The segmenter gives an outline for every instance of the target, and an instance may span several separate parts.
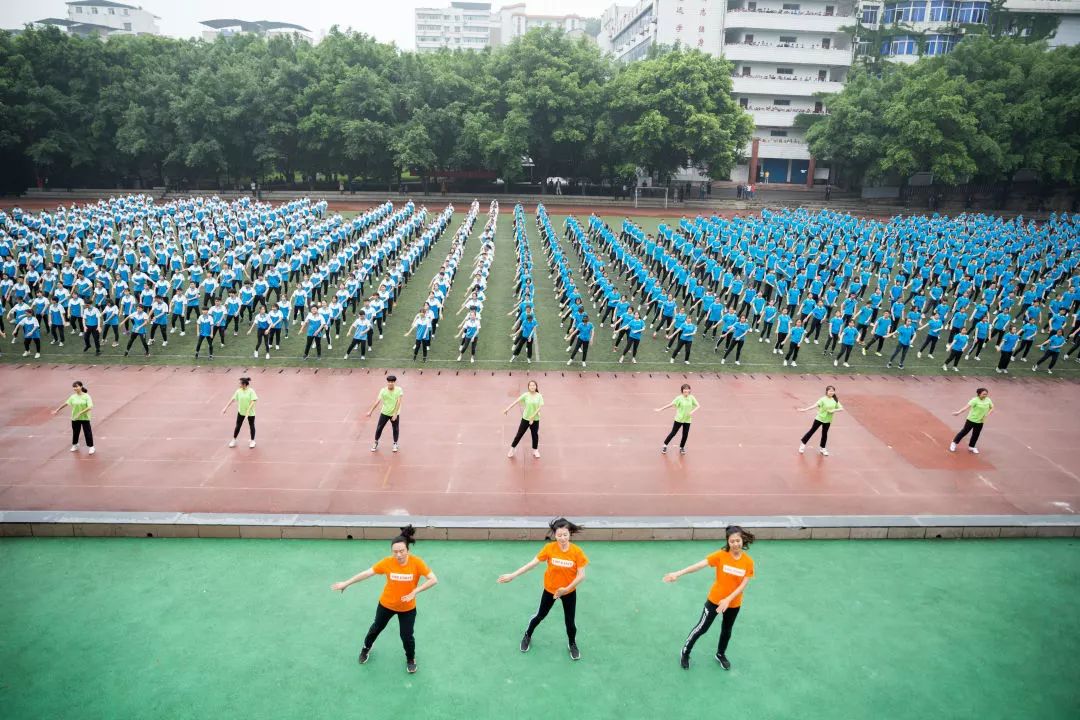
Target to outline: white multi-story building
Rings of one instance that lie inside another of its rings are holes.
[[[300,25],[285,22],[261,20],[257,21],[246,21],[232,18],[207,20],[199,23],[210,29],[202,31],[203,40],[212,41],[219,37],[231,37],[237,35],[248,34],[271,38],[277,36],[295,36],[310,43],[312,39],[312,34],[310,30]]]
[[[417,50],[421,52],[430,52],[441,48],[477,50],[492,46],[492,38],[493,22],[490,2],[466,2],[454,0],[449,7],[437,8],[416,8],[415,13],[415,37]]]
[[[525,3],[516,3],[502,6],[498,11],[492,14],[492,45],[496,46],[509,44],[515,39],[536,28],[547,27],[561,28],[572,36],[584,36],[585,30],[586,18],[578,15],[539,15],[527,13]]]
[[[119,34],[146,34],[159,35],[160,31],[157,22],[160,18],[137,6],[103,0],[81,0],[67,3],[68,18],[47,18],[31,23],[38,26],[53,25],[73,35],[95,35],[103,37]]]
[[[643,58],[652,45],[679,45],[725,57],[734,64],[733,96],[752,115],[755,125],[753,141],[743,150],[748,162],[735,167],[730,178],[734,181],[810,184],[828,179],[828,169],[818,167],[809,152],[803,132],[793,126],[799,113],[827,113],[824,102],[816,97],[819,93],[838,92],[853,61],[850,27],[855,25],[855,0],[800,0],[792,3],[779,0],[644,0],[633,6],[611,6],[601,19],[601,44],[623,62]]]

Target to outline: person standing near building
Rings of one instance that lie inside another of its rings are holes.
[[[538,446],[540,410],[544,403],[543,396],[539,393],[538,384],[535,380],[529,380],[527,387],[527,391],[506,407],[503,412],[504,416],[515,404],[521,404],[523,409],[522,416],[518,429],[506,457],[513,458],[517,446],[527,429],[531,435],[533,455],[536,459],[540,457]]]
[[[955,452],[959,443],[970,433],[971,437],[968,448],[970,453],[977,454],[980,452],[976,446],[982,431],[985,420],[994,409],[994,403],[989,397],[989,390],[983,386],[976,389],[976,395],[962,408],[952,413],[956,417],[967,410],[968,414],[963,427],[952,440],[949,448],[950,452]]]
[[[721,615],[721,630],[715,658],[724,670],[729,670],[731,666],[726,654],[735,621],[740,611],[744,593],[749,581],[754,577],[754,562],[745,551],[755,539],[753,534],[733,525],[725,528],[726,540],[724,547],[696,563],[681,570],[666,574],[663,578],[664,583],[674,583],[682,576],[710,567],[716,567],[716,577],[707,597],[700,619],[690,633],[680,653],[680,664],[683,669],[689,669],[691,652],[695,644],[710,628],[717,615]]]
[[[255,411],[258,397],[254,389],[250,387],[250,377],[240,377],[239,382],[239,387],[223,409],[222,414],[226,413],[235,400],[237,407],[237,415],[232,438],[227,446],[233,449],[236,445],[238,436],[246,419],[249,429],[250,437],[249,448],[256,448]]]
[[[51,414],[56,415],[65,407],[71,407],[72,446],[70,452],[77,452],[80,434],[81,433],[87,446],[90,455],[96,454],[91,425],[91,411],[93,407],[93,401],[82,381],[75,381],[72,385],[72,394]]]
[[[681,431],[681,437],[679,449],[681,455],[686,453],[686,445],[691,423],[692,415],[700,409],[700,405],[696,399],[691,393],[691,385],[683,383],[680,388],[680,394],[665,406],[654,409],[657,413],[672,407],[676,409],[675,417],[671,430],[663,442],[661,453],[666,454],[668,450],[668,446],[677,433]]]
[[[379,391],[376,401],[368,411],[367,416],[370,417],[374,410],[381,405],[380,415],[376,429],[374,442],[371,448],[372,453],[377,451],[381,435],[387,422],[391,423],[393,441],[392,452],[396,453],[400,450],[398,445],[399,437],[399,417],[403,399],[403,389],[396,384],[396,375],[388,375],[386,379],[387,385]]]

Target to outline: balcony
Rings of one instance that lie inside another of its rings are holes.
[[[759,142],[759,157],[766,158],[803,160],[810,160],[810,153],[807,145],[804,141],[787,138],[760,137]],[[750,157],[752,153],[752,144],[748,144],[743,151],[746,157]]]
[[[816,45],[783,46],[760,43],[749,44],[739,43],[724,43],[723,54],[728,60],[779,65],[789,64],[793,65],[806,64],[826,66],[850,66],[852,62],[852,53],[849,48],[843,49],[832,48],[826,49]]]
[[[1080,0],[1005,0],[1004,9],[1009,12],[1028,13],[1071,14],[1080,13]]]
[[[776,106],[745,108],[751,115],[756,127],[770,127],[781,128],[794,126],[796,117],[802,114],[818,115],[827,113],[814,113],[812,109],[786,110]]]
[[[839,93],[843,87],[843,82],[820,81],[813,79],[787,79],[777,76],[766,77],[756,76],[733,76],[733,92],[742,95],[763,95],[779,97],[790,96],[811,97],[818,93]]]
[[[725,29],[746,29],[792,31],[807,33],[842,33],[841,27],[854,27],[857,19],[853,16],[843,16],[805,13],[729,10],[726,15]]]

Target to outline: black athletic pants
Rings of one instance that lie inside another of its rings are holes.
[[[716,617],[718,605],[707,600],[698,623],[690,632],[682,651],[683,655],[689,655],[697,641],[708,631]],[[717,651],[719,655],[724,655],[731,637],[732,629],[740,609],[739,607],[730,607],[721,614],[721,629]]]
[[[531,422],[521,418],[519,426],[511,445],[512,449],[516,447],[524,435],[527,429],[531,435],[532,447],[534,450],[538,449],[539,425],[539,419]]]
[[[207,344],[209,349],[209,353],[212,357],[213,353],[213,338],[208,336],[204,336],[200,335],[197,340],[196,351],[196,356],[200,351],[204,340]]]
[[[141,342],[145,353],[149,354],[149,346],[147,342],[145,334],[133,334],[129,336],[129,340],[125,352],[129,351],[137,339]]]
[[[399,633],[405,653],[407,661],[415,661],[415,648],[414,629],[417,612],[415,608],[404,612],[391,610],[385,607],[381,603],[377,605],[375,618],[364,640],[364,647],[370,649],[378,637],[392,618],[397,615],[399,626]]]
[[[801,439],[801,443],[805,445],[819,428],[821,428],[820,447],[825,449],[827,442],[828,434],[831,423],[824,423],[815,418],[811,427]]]
[[[84,351],[89,350],[92,341],[96,352],[100,352],[100,341],[101,343],[100,333],[97,327],[88,327],[84,335]]]
[[[571,645],[576,642],[576,627],[575,623],[576,607],[576,591],[560,597],[563,607],[565,625],[568,641]],[[538,610],[536,614],[530,621],[525,634],[531,637],[536,628],[546,617],[554,605],[556,599],[553,594],[545,590],[542,594]]]
[[[690,423],[686,423],[675,421],[674,422],[671,430],[665,439],[663,444],[665,448],[672,440],[681,428],[681,433],[680,448],[685,448],[690,428]]]
[[[233,436],[235,440],[240,433],[245,418],[246,417],[238,413],[236,419]],[[255,416],[247,416],[246,418],[248,423],[251,441],[254,441],[256,432],[255,425]]]
[[[304,358],[308,357],[312,344],[314,343],[317,353],[317,357],[321,358],[322,348],[322,335],[307,336],[304,352]]]
[[[519,334],[512,353],[515,358],[520,353],[523,347],[525,347],[527,352],[527,356],[531,361],[533,352],[533,340],[526,340]]]
[[[94,447],[93,437],[90,420],[71,420],[72,432],[72,446],[79,444],[80,430],[85,438],[86,445],[91,448]]]
[[[981,434],[984,423],[965,420],[964,428],[953,438],[953,444],[959,444],[968,433],[971,432],[971,438],[969,442],[969,446],[974,448]]]
[[[379,442],[380,437],[387,422],[391,422],[393,442],[397,443],[399,436],[399,429],[400,417],[392,419],[391,416],[384,414],[380,414],[376,429],[375,438],[375,443]]]

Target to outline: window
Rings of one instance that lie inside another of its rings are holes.
[[[739,98],[739,106],[742,108],[748,108],[748,98],[742,97],[744,98]]]
[[[91,14],[98,14],[98,8],[96,7],[91,7]]]
[[[881,48],[881,54],[887,56],[912,55],[917,54],[917,42],[913,37],[907,36],[896,36],[883,42]]]
[[[952,22],[954,18],[955,8],[955,3],[951,0],[931,0],[930,9],[930,20],[937,22]]]
[[[798,41],[796,36],[780,36],[778,41],[782,44],[794,44]]]
[[[945,54],[953,50],[959,39],[956,35],[929,35],[926,39],[925,55],[932,56]]]
[[[742,75],[745,76],[750,76],[753,69],[749,66],[743,66],[742,69]]]
[[[790,99],[774,99],[772,104],[775,106],[790,106],[791,102]]]
[[[76,6],[76,13],[78,14],[82,14],[83,12],[83,7],[81,6]]]
[[[821,81],[826,81],[827,79],[827,71],[825,70],[819,70],[818,73],[818,80]]]
[[[770,130],[770,137],[787,137],[788,134],[786,130]]]
[[[111,7],[109,8],[108,8],[110,16],[111,15],[115,15],[115,9]]]
[[[973,2],[965,1],[956,4],[956,22],[964,24],[984,24],[987,19],[989,7],[989,3],[984,1],[977,1]]]
[[[757,7],[757,3],[755,2],[748,2],[747,9],[751,11],[756,11]]]
[[[867,6],[862,9],[861,22],[866,25],[877,25],[879,13],[880,8],[876,6]]]
[[[124,16],[128,16],[129,14],[129,10],[126,8],[124,8],[123,11],[122,10]]]
[[[124,22],[124,30],[127,31],[131,31],[132,29],[132,24],[129,22]]]
[[[793,75],[794,73],[793,68],[776,68],[776,74],[783,75]]]
[[[747,44],[752,44],[754,41],[754,35],[752,34],[746,34],[744,37],[744,43]]]
[[[925,20],[926,4],[924,0],[905,0],[905,1],[887,5],[885,6],[883,22],[887,24],[891,23],[908,22],[921,22]]]
[[[783,3],[782,9],[786,11],[800,11],[800,4],[796,3]]]
[[[826,16],[833,16],[835,13],[835,7],[828,5],[825,7],[824,14]]]
[[[822,43],[821,45],[822,49],[830,49],[831,47],[831,39],[829,38],[823,38]]]

